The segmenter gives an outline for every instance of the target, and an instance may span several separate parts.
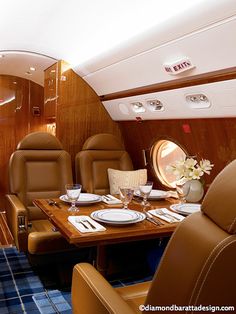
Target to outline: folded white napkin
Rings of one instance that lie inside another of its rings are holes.
[[[173,223],[182,221],[185,217],[179,214],[175,213],[171,211],[166,208],[159,208],[157,209],[149,210],[148,213],[149,211],[152,215],[162,219],[162,220],[166,221],[170,223]]]
[[[109,194],[107,195],[102,197],[103,202],[109,205],[122,204],[121,200]]]
[[[170,197],[178,199],[179,198],[177,192],[175,191],[170,191],[172,190],[168,191],[167,190],[168,197]]]
[[[106,229],[106,228],[95,221],[88,216],[69,216],[68,219],[68,221],[82,233],[93,232],[105,231]]]

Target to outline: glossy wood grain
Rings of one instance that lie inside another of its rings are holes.
[[[59,86],[58,85],[59,94],[56,117],[56,134],[63,146],[71,155],[73,161],[76,155],[81,149],[86,139],[90,136],[99,133],[111,133],[120,137],[121,136],[118,124],[112,120],[104,108],[99,98],[93,89],[81,78],[63,62],[59,66],[60,71]]]
[[[58,63],[55,63],[44,71],[44,115],[46,119],[49,119],[54,118],[55,120],[56,114],[57,103],[58,89]]]
[[[124,138],[126,148],[130,155],[136,169],[145,167],[142,152],[142,150],[146,150],[146,154],[149,159],[150,149],[155,142],[159,139],[168,138],[174,140],[186,149],[189,155],[199,158],[209,159],[214,165],[210,175],[211,176],[205,175],[204,178],[206,185],[210,184],[218,173],[231,161],[236,158],[236,118],[219,118],[215,119],[189,119],[167,120],[144,121],[140,123],[131,121],[119,122]],[[150,160],[148,161],[148,175],[155,183],[156,188],[161,186],[155,175]],[[190,133],[185,133],[184,129],[184,125],[188,125]]]
[[[68,211],[69,205],[58,200],[57,200],[62,208],[58,208],[55,206],[49,205],[46,200],[41,200],[39,199],[34,201],[35,205],[42,209],[50,221],[54,224],[67,240],[70,243],[82,246],[104,245],[125,242],[156,238],[170,235],[175,230],[177,223],[165,223],[161,226],[157,226],[146,220],[138,223],[122,226],[115,226],[104,224],[106,231],[91,233],[80,233],[68,220],[69,213]],[[80,211],[75,215],[90,215],[93,211],[101,209],[108,208],[108,206],[102,203],[91,206],[80,206]],[[167,207],[176,201],[173,200],[167,200],[165,201],[151,202],[155,208],[160,207]],[[134,202],[128,206],[131,209],[142,211],[142,206]]]
[[[163,82],[145,86],[132,89],[128,90],[121,91],[105,95],[100,96],[101,101],[104,101],[127,97],[140,95],[157,92],[169,90],[176,89],[198,85],[211,83],[228,80],[235,79],[236,77],[236,67],[232,67],[230,68],[224,69],[205,73],[196,75]]]
[[[0,212],[0,247],[10,247],[14,245],[14,241],[10,231],[7,224],[6,220],[6,216],[4,212]]]
[[[0,179],[0,209],[5,210],[5,195],[8,191],[8,166],[10,155],[14,152],[19,141],[27,134],[33,131],[40,130],[46,130],[46,127],[44,123],[43,112],[43,87],[31,81],[17,77],[4,75],[0,75],[0,97],[5,100],[12,99],[12,100],[0,106],[0,147],[1,151],[0,156],[0,170],[1,174]],[[41,111],[41,116],[35,116],[31,113],[34,106],[38,106]]]

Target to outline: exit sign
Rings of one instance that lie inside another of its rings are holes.
[[[183,58],[183,59],[176,61],[172,63],[165,63],[164,66],[165,71],[170,74],[174,74],[175,75],[183,72],[193,68],[195,67],[192,63],[190,59],[188,58]]]

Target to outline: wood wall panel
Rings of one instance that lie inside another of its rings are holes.
[[[11,101],[0,106],[0,174],[1,172],[0,181],[0,211],[5,209],[5,195],[8,191],[8,166],[10,155],[14,152],[19,141],[28,133],[39,130],[46,130],[46,126],[44,122],[43,111],[43,87],[37,84],[25,79],[17,77],[5,75],[0,75],[0,99],[4,100],[9,99],[13,96],[16,98]],[[32,115],[32,107],[37,105],[40,109],[42,114],[36,117]]]
[[[97,133],[111,133],[120,137],[121,135],[118,124],[112,120],[103,106],[99,98],[92,88],[71,69],[66,69],[67,65],[63,62],[59,65],[60,73],[58,88],[59,91],[56,118],[56,133],[63,146],[71,155],[73,164],[75,156],[81,149],[85,141],[88,137]]]
[[[211,176],[205,175],[204,178],[207,186],[211,183],[215,176],[231,161],[236,158],[236,118],[221,118],[217,119],[192,119],[166,120],[144,121],[140,123],[133,121],[123,121],[119,123],[125,143],[126,148],[130,154],[136,169],[145,167],[142,154],[142,149],[147,150],[148,156],[151,146],[160,138],[169,138],[174,140],[184,147],[185,147],[190,156],[195,156],[199,159],[203,158],[208,159],[215,165],[210,175]],[[149,178],[154,180],[156,188],[161,186],[155,175],[150,162],[147,167]],[[185,133],[182,126],[187,124],[189,125],[191,133]]]

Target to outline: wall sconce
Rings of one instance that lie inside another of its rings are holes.
[[[54,122],[50,123],[48,123],[47,126],[47,132],[52,134],[52,135],[56,136],[56,123]]]

